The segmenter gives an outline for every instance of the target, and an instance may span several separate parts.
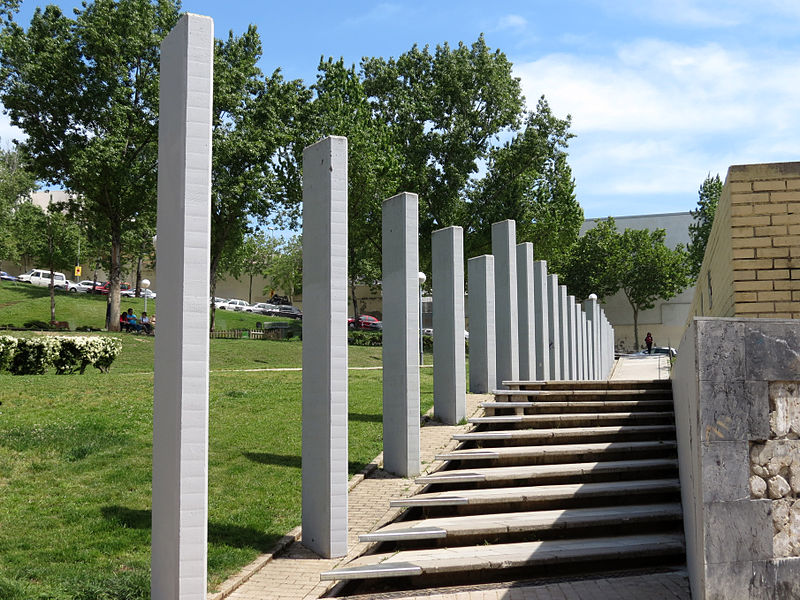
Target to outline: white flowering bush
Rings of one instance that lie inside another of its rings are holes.
[[[8,370],[17,347],[17,338],[10,336],[4,335],[0,337],[0,370]]]
[[[93,366],[106,373],[121,351],[122,345],[120,339],[91,336],[50,336],[34,338],[12,338],[8,336],[0,336],[0,369],[6,369],[15,374],[40,374],[45,372],[48,367],[54,367],[57,373],[61,374],[79,372],[83,374],[87,366]]]

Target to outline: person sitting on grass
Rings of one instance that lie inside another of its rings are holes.
[[[129,331],[128,321],[127,317],[127,313],[123,312],[120,316],[119,321],[120,327],[120,331]]]
[[[151,323],[146,311],[142,315],[140,322],[142,328],[145,334],[149,335],[152,331]]]
[[[128,330],[131,331],[140,332],[142,329],[142,327],[138,320],[137,316],[133,313],[133,309],[129,307],[127,314]]]

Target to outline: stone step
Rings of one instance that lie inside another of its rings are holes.
[[[548,423],[553,422],[562,423],[610,421],[627,421],[674,420],[674,413],[670,411],[629,411],[627,412],[580,413],[562,413],[490,416],[469,418],[468,422],[476,425],[489,424],[519,424],[534,425],[538,423]]]
[[[575,483],[552,485],[507,487],[422,493],[408,498],[391,499],[390,506],[395,508],[416,507],[485,505],[532,502],[542,502],[560,500],[606,497],[626,495],[673,493],[680,490],[679,479],[658,479],[588,483]]]
[[[661,440],[654,441],[620,442],[586,443],[551,445],[523,446],[514,446],[491,448],[480,448],[455,450],[435,456],[437,460],[495,460],[528,458],[532,459],[606,453],[613,454],[647,452],[662,450],[666,451],[675,449],[677,445],[675,441]]]
[[[534,511],[445,517],[391,523],[378,531],[358,536],[361,542],[380,542],[414,540],[447,539],[450,544],[454,538],[469,536],[490,536],[531,533],[546,530],[557,530],[598,526],[615,526],[656,521],[671,521],[680,519],[682,515],[680,503],[658,504]]]
[[[452,435],[455,441],[476,441],[535,440],[551,440],[559,438],[578,438],[617,435],[638,435],[671,433],[675,432],[675,425],[647,425],[641,426],[631,425],[589,427],[570,427],[539,429],[518,429],[487,431],[476,431]]]
[[[493,394],[498,402],[509,400],[527,401],[534,400],[542,401],[559,400],[563,398],[574,400],[631,400],[654,399],[671,401],[671,390],[645,389],[613,390],[551,390],[495,390]]]
[[[550,564],[557,562],[578,562],[596,560],[616,560],[625,561],[647,556],[664,556],[682,553],[684,549],[683,536],[678,534],[641,535],[527,542],[504,544],[413,550],[361,556],[342,568],[321,573],[320,577],[322,581],[365,579],[445,573],[451,573],[516,568]]]
[[[655,459],[617,461],[599,461],[559,464],[550,464],[451,470],[439,471],[415,479],[416,483],[423,484],[435,484],[485,482],[497,482],[556,477],[568,477],[603,474],[626,473],[659,469],[673,469],[677,467],[677,460],[661,458]]]
[[[494,411],[513,409],[521,414],[521,411],[530,410],[542,413],[553,412],[567,412],[571,410],[636,409],[671,409],[673,405],[672,400],[623,400],[547,401],[543,402],[535,401],[489,401],[480,403],[481,407],[485,409],[487,415]]]
[[[619,390],[640,389],[671,390],[671,380],[595,380],[573,381],[532,381],[510,380],[502,382],[508,389],[519,389],[576,390]]]

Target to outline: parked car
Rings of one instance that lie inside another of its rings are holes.
[[[11,275],[4,271],[0,271],[0,280],[11,281],[18,281],[18,277]]]
[[[77,291],[80,293],[87,293],[91,292],[95,285],[95,282],[92,280],[84,280],[76,283]]]
[[[358,322],[357,323],[355,317],[348,318],[348,329],[373,330],[382,330],[382,321],[371,315],[364,314],[359,316]]]
[[[262,303],[257,303],[245,309],[246,312],[250,312],[265,315],[272,315],[277,313],[280,307],[269,303],[261,302]]]
[[[209,305],[213,304],[218,308],[220,304],[227,302],[227,299],[216,297],[209,299]]]
[[[58,289],[69,292],[74,293],[78,292],[78,285],[70,280],[66,279],[63,283],[55,284],[54,287]]]
[[[99,294],[108,295],[110,291],[110,282],[104,282],[104,283],[96,285],[92,293]],[[131,288],[131,284],[127,282],[122,282],[124,283],[120,283],[120,292],[132,289]]]
[[[51,282],[51,273],[49,270],[33,269],[27,273],[20,276],[18,280],[27,282],[40,287],[49,287]],[[63,273],[53,271],[52,276],[54,287],[59,287],[64,288],[66,284],[67,278]]]
[[[663,355],[667,355],[673,357],[677,356],[677,352],[675,348],[669,347],[655,347],[655,345],[652,349],[652,353],[648,353],[647,349],[634,353],[634,356]]]
[[[224,310],[243,311],[250,307],[249,303],[243,300],[234,298],[226,301],[218,305],[217,304],[217,309]]]
[[[156,298],[156,293],[149,289],[140,288],[140,292],[139,297],[143,298],[146,297],[149,299],[153,299]],[[132,289],[128,289],[120,292],[120,297],[135,297],[135,291]]]
[[[302,319],[303,317],[302,312],[297,308],[293,306],[279,306],[277,312],[273,313],[276,316],[289,318],[294,319]]]

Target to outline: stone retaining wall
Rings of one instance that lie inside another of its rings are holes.
[[[672,373],[688,566],[694,600],[726,600],[747,599],[780,600],[800,597],[800,424],[800,320],[698,318],[693,320],[685,335]]]

